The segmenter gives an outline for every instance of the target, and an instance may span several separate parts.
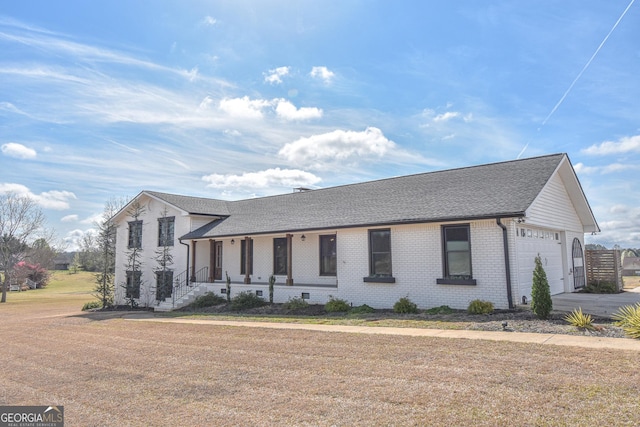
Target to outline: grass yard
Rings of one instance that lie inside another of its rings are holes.
[[[91,299],[92,276],[81,285],[77,276],[62,274],[46,290],[9,294],[7,303],[0,305],[3,371],[0,380],[0,405],[64,405],[66,426],[334,426],[409,426],[442,425],[507,426],[640,425],[640,353],[636,352],[436,338],[368,335],[125,321],[118,312],[94,314],[79,312],[82,305]]]
[[[637,288],[640,284],[640,276],[624,276],[623,279],[623,285],[626,290]]]

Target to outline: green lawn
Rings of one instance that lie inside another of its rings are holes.
[[[4,304],[6,309],[27,305],[31,306],[36,305],[40,306],[42,304],[46,306],[57,305],[63,304],[67,305],[71,302],[80,309],[87,302],[96,298],[92,295],[95,285],[95,273],[85,272],[79,272],[71,275],[68,271],[54,271],[49,283],[45,288],[18,292],[7,292],[7,302]]]

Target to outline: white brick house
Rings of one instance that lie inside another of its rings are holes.
[[[498,308],[509,308],[530,298],[535,255],[540,254],[553,294],[572,291],[585,285],[582,252],[584,233],[600,231],[567,154],[554,155],[408,176],[262,198],[233,201],[224,201],[147,191],[143,191],[113,218],[118,224],[116,263],[116,303],[123,304],[129,292],[140,304],[167,310],[185,305],[193,295],[206,292],[224,293],[226,273],[232,279],[232,295],[248,290],[268,297],[268,277],[276,275],[274,302],[283,302],[292,297],[303,297],[311,303],[325,303],[331,295],[356,305],[367,304],[375,308],[390,308],[400,297],[408,297],[422,309],[443,305],[465,309],[474,298],[490,301]],[[173,255],[173,263],[165,268],[170,286],[163,288],[156,254],[163,246]],[[141,277],[127,273],[127,259],[134,247],[139,251]],[[135,204],[145,208],[136,220],[130,215]],[[128,280],[131,291],[124,289]]]

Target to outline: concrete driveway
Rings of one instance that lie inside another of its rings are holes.
[[[564,311],[569,312],[581,307],[584,313],[605,317],[609,317],[618,310],[619,307],[627,305],[633,305],[640,302],[640,287],[631,290],[616,294],[600,294],[578,293],[565,293],[552,296],[553,308],[554,311]]]

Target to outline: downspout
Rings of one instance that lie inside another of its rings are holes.
[[[190,272],[189,274],[190,268],[189,270],[190,258],[190,245],[186,243],[182,243],[184,242],[180,239],[179,238],[179,243],[187,247],[186,269],[185,272],[187,279],[187,284],[189,283],[190,275],[189,277]]]
[[[511,281],[510,264],[510,260],[508,244],[508,236],[507,227],[502,223],[499,217],[495,219],[497,224],[503,231],[503,240],[504,252],[505,264],[506,280],[508,303],[509,309],[514,309],[513,301],[512,296]]]

